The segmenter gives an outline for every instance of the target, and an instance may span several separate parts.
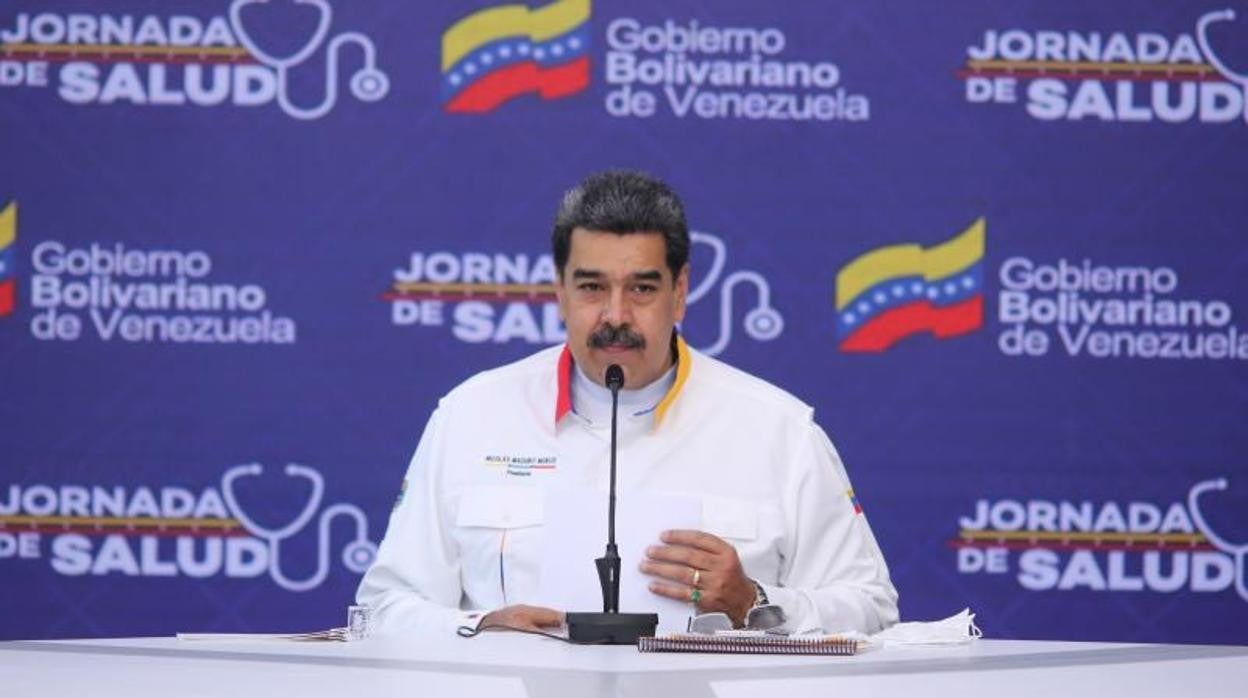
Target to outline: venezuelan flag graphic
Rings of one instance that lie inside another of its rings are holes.
[[[0,210],[0,317],[11,314],[16,306],[15,245],[17,222],[17,207],[16,202],[12,202]]]
[[[518,95],[535,92],[545,99],[561,98],[584,90],[589,84],[589,31],[590,0],[557,0],[534,10],[522,4],[507,4],[481,10],[458,21],[443,34],[441,60],[443,105],[447,112],[486,113]]]
[[[882,247],[863,254],[842,268],[836,279],[836,300],[839,347],[844,352],[882,352],[906,336],[925,331],[943,339],[971,332],[983,325],[983,260],[985,252],[985,221],[982,217],[952,239],[926,249],[913,243]]]

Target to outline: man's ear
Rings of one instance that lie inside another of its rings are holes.
[[[554,286],[558,309],[559,319],[566,325],[567,316],[565,311],[566,297],[564,286],[564,275],[563,270],[557,270],[557,277]]]
[[[689,288],[690,266],[687,262],[677,275],[674,281],[675,288],[674,309],[674,316],[677,323],[683,321],[687,306],[687,299]]]

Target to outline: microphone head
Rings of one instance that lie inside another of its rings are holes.
[[[610,364],[605,371],[605,383],[608,388],[613,391],[619,390],[624,385],[624,374],[622,368],[617,364]]]

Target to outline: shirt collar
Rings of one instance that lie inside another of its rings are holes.
[[[674,333],[673,344],[676,356],[676,372],[674,381],[654,410],[654,423],[657,428],[678,397],[691,371],[691,353],[686,343],[678,333]],[[554,417],[555,428],[572,409],[572,392],[573,372],[575,368],[570,350],[565,343],[557,364],[557,392]]]
[[[674,362],[664,374],[648,385],[640,388],[624,388],[618,392],[618,403],[621,419],[631,419],[653,424],[653,413],[674,383],[677,366]],[[608,388],[592,381],[574,361],[573,374],[571,383],[573,407],[573,413],[587,420],[592,425],[609,425],[612,405],[612,393]]]

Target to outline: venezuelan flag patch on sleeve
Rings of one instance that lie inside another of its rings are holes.
[[[849,488],[846,493],[855,513],[861,515],[863,511],[862,507],[852,488]]]

